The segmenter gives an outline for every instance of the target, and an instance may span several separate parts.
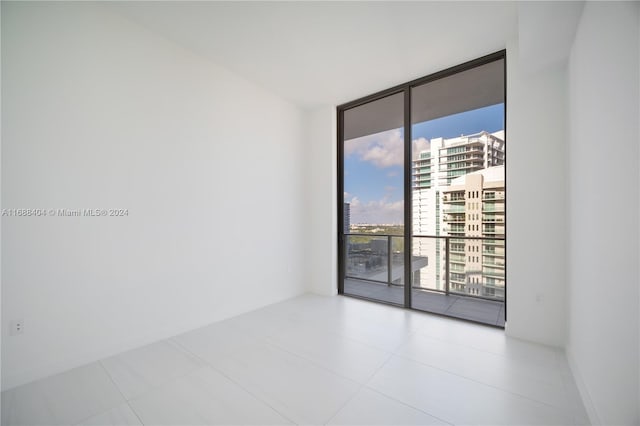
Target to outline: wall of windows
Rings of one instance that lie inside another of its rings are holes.
[[[499,52],[444,71],[343,105],[338,108],[339,174],[339,273],[339,293],[454,316],[504,327],[506,315],[505,180],[506,141],[505,134],[505,52]]]

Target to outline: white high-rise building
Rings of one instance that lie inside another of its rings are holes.
[[[437,138],[430,140],[428,148],[415,153],[412,168],[413,182],[413,232],[414,236],[413,252],[415,256],[426,257],[429,263],[414,275],[414,285],[435,290],[445,290],[445,238],[420,238],[419,235],[440,236],[450,235],[445,228],[445,213],[453,213],[452,209],[464,213],[465,205],[447,205],[448,212],[444,212],[443,195],[455,181],[459,177],[475,172],[504,164],[504,131],[489,133],[484,131],[476,134],[447,139]],[[469,236],[476,236],[476,233],[469,233]]]
[[[451,236],[449,250],[450,290],[459,293],[490,298],[504,299],[505,278],[504,274],[505,262],[505,195],[504,166],[494,166],[467,174],[453,180],[450,185],[443,190],[443,219],[445,224],[444,231]],[[466,239],[453,237],[482,237],[475,239]]]

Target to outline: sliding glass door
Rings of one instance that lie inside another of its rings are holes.
[[[339,293],[499,326],[505,323],[506,267],[505,164],[506,160],[505,115],[505,52],[494,54],[338,107],[339,139]]]
[[[404,306],[405,223],[404,180],[405,135],[404,124],[404,92],[398,92],[354,107],[344,111],[342,119],[343,127],[342,166],[343,196],[342,208],[343,288],[343,294],[371,299]]]
[[[505,198],[505,130],[504,59],[498,59],[412,87],[411,117],[412,121],[412,207],[413,217],[412,238],[414,255],[432,260],[427,266],[416,270],[413,276],[413,297],[412,304],[414,308],[500,326],[504,326],[505,260],[504,246],[505,226],[504,204]]]

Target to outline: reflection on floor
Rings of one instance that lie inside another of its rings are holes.
[[[486,324],[505,327],[504,302],[455,295],[447,295],[436,292],[414,289],[412,293],[413,308],[425,311],[474,321]],[[403,305],[404,295],[404,288],[399,286],[390,286],[373,282],[350,279],[346,279],[344,286],[345,294],[383,301]]]

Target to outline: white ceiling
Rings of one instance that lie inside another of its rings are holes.
[[[320,2],[118,2],[109,4],[115,11],[232,71],[303,107],[340,104],[375,92],[505,48],[507,41],[517,36],[518,6],[512,2]]]

